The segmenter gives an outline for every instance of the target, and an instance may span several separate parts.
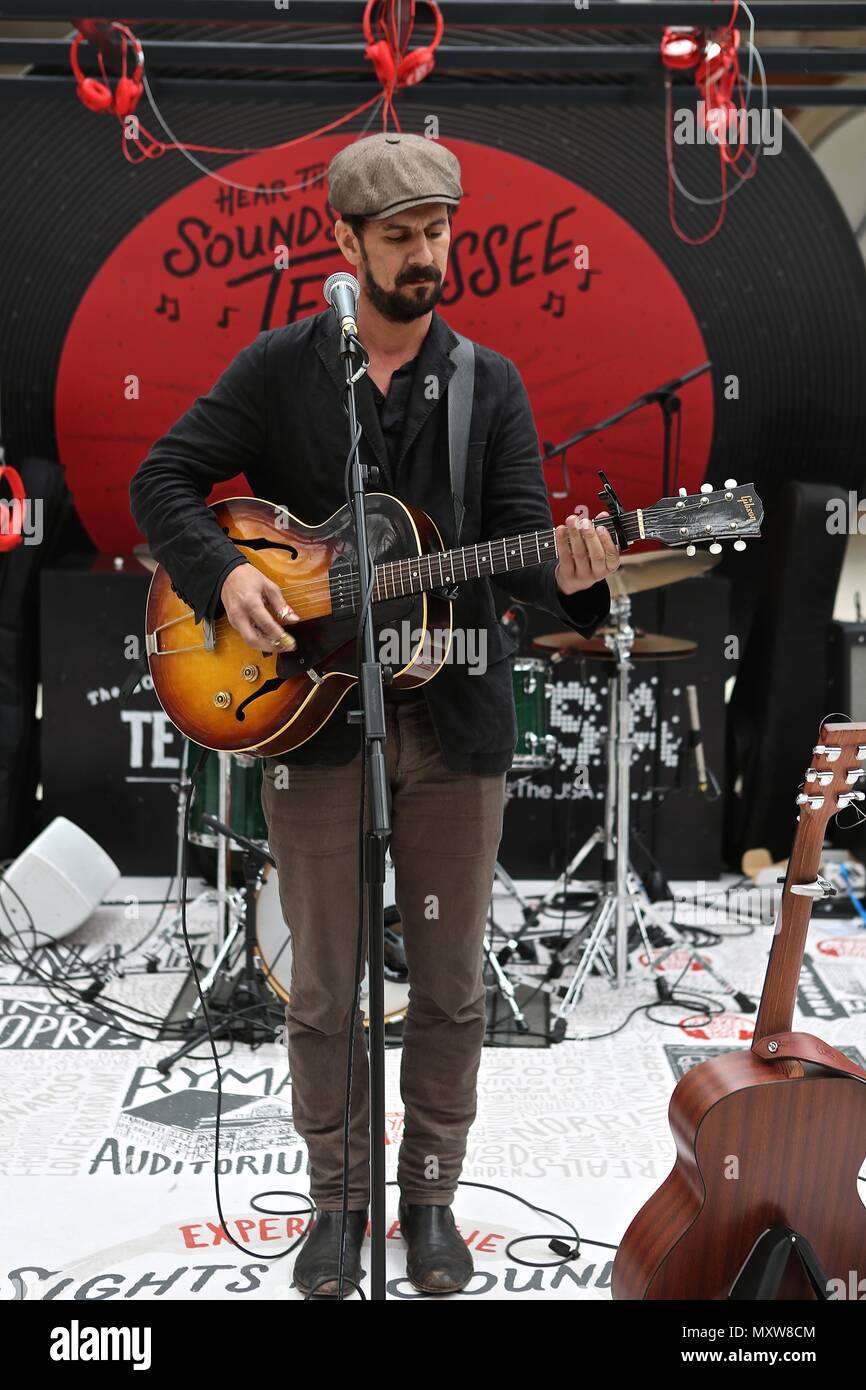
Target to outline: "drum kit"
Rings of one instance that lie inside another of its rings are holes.
[[[701,575],[718,563],[718,555],[662,552],[625,553],[618,570],[608,578],[612,597],[609,621],[589,639],[571,631],[548,633],[533,640],[536,655],[512,660],[512,683],[518,733],[511,771],[520,779],[555,768],[560,757],[559,743],[550,725],[555,670],[560,662],[577,659],[604,662],[608,667],[606,753],[607,773],[603,820],[544,896],[531,902],[524,898],[503,864],[496,863],[495,879],[521,908],[523,925],[513,934],[491,921],[485,951],[488,968],[519,1032],[529,1029],[504,965],[517,948],[551,934],[543,919],[575,880],[576,871],[598,845],[602,848],[602,878],[587,884],[596,900],[587,919],[558,952],[558,961],[575,967],[567,984],[562,984],[552,1036],[563,1038],[568,1016],[579,1001],[594,966],[616,987],[625,983],[630,931],[635,928],[655,969],[667,954],[686,944],[673,927],[656,913],[629,859],[629,813],[632,748],[629,682],[634,663],[679,660],[695,653],[695,642],[636,630],[631,625],[631,595]],[[185,823],[186,801],[190,791],[190,767],[202,750],[186,739],[181,774],[176,786],[178,825],[176,912],[162,934],[172,936],[180,920],[184,825],[191,843],[216,853],[215,886],[200,893],[191,906],[216,903],[219,923],[218,967],[226,959],[246,917],[245,891],[231,884],[231,854],[251,844],[267,853],[267,828],[261,803],[262,761],[246,754],[213,753],[199,774]],[[257,877],[256,938],[259,969],[277,1000],[288,1002],[292,960],[291,939],[281,910],[277,870],[264,864]],[[408,985],[394,893],[394,871],[389,859],[386,869],[386,1023],[404,1017],[408,1007]],[[671,944],[660,954],[654,952],[647,932],[652,925]],[[212,827],[213,818],[232,828],[232,840]],[[496,935],[505,935],[505,947],[497,950]]]
[[[233,886],[231,858],[252,848],[268,859],[268,832],[261,801],[263,760],[246,754],[211,752],[192,790],[191,771],[204,749],[185,738],[180,780],[175,784],[178,819],[176,883],[181,886],[186,802],[191,796],[186,838],[190,844],[215,853],[214,886],[204,888],[188,907],[188,911],[215,903],[218,911],[218,944],[216,960],[201,981],[206,994],[241,936],[247,916],[246,887]],[[272,863],[262,862],[255,877],[255,938],[259,972],[278,1002],[288,1003],[292,968],[292,944],[280,903],[278,871]],[[394,868],[389,859],[386,865],[385,904],[385,946],[386,952],[385,1023],[403,1018],[408,1008],[408,982],[394,888]],[[182,916],[179,885],[175,913],[161,934],[167,939],[175,935]],[[366,973],[360,989],[365,1023],[368,1023]],[[215,820],[232,829],[231,838],[221,833],[214,825]],[[188,1012],[191,1019],[198,1013],[198,1000]]]
[[[691,656],[698,647],[693,641],[635,630],[631,623],[631,595],[702,575],[718,564],[718,555],[702,552],[692,556],[664,551],[623,555],[619,569],[608,578],[612,597],[609,621],[589,639],[575,632],[554,632],[537,637],[532,643],[538,657],[514,659],[512,670],[513,690],[517,715],[517,746],[512,770],[522,776],[555,768],[559,755],[558,741],[550,729],[555,665],[570,658],[603,662],[611,668],[607,686],[606,779],[603,821],[575,854],[559,878],[541,898],[532,902],[523,897],[502,865],[496,865],[496,878],[522,910],[523,926],[512,933],[490,921],[491,933],[505,937],[498,961],[507,961],[520,948],[552,935],[543,918],[566,893],[579,867],[598,845],[602,848],[602,879],[580,885],[590,890],[591,905],[586,919],[557,952],[558,967],[573,966],[569,979],[563,974],[558,981],[559,1002],[551,1033],[556,1041],[564,1038],[568,1017],[581,998],[588,975],[596,967],[615,988],[625,985],[631,934],[636,931],[654,973],[671,953],[683,947],[727,990],[728,984],[676,929],[656,911],[630,859],[630,785],[633,749],[630,680],[634,663],[679,660]],[[518,1028],[523,1018],[513,997],[508,1001]]]

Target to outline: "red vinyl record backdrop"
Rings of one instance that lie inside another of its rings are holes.
[[[128,549],[138,536],[124,506],[129,477],[153,443],[256,333],[321,311],[323,279],[346,264],[335,244],[323,170],[347,137],[332,135],[302,144],[287,154],[271,151],[222,167],[220,183],[203,176],[149,213],[106,257],[76,308],[64,340],[57,379],[55,415],[59,451],[89,529],[100,549]],[[462,139],[447,142],[461,161],[465,198],[457,215],[442,311],[454,328],[513,357],[524,376],[542,438],[556,440],[706,359],[706,346],[692,309],[670,270],[635,228],[598,198],[524,157]],[[626,506],[639,505],[662,490],[660,454],[647,445],[647,421],[636,419],[584,447],[574,469],[580,480],[570,501],[594,503],[597,481],[586,472],[600,466],[613,469]],[[695,491],[703,479],[712,436],[712,386],[706,376],[687,386],[689,424],[678,481]],[[238,479],[214,494],[228,496],[246,488]],[[551,466],[551,488],[559,489],[558,468]]]
[[[541,440],[561,440],[621,409],[637,396],[709,361],[712,370],[682,389],[680,454],[673,459],[672,486],[736,478],[754,483],[766,507],[765,537],[776,524],[775,494],[786,480],[822,480],[844,491],[862,486],[866,438],[866,271],[844,214],[813,159],[788,125],[778,155],[760,158],[757,176],[733,194],[721,233],[700,248],[683,244],[671,230],[667,202],[663,100],[581,105],[552,88],[550,99],[467,102],[429,87],[406,92],[400,109],[404,129],[423,132],[431,109],[463,165],[466,196],[455,218],[453,251],[442,311],[453,326],[511,357],[525,376]],[[102,551],[127,550],[137,538],[128,511],[128,480],[151,444],[260,330],[320,310],[320,284],[342,262],[331,239],[324,172],[330,157],[352,131],[236,160],[203,156],[218,177],[209,178],[177,152],[133,168],[122,159],[117,126],[82,109],[69,89],[37,81],[0,84],[3,176],[13,212],[0,222],[0,277],[7,314],[2,342],[3,430],[10,463],[32,454],[61,459],[85,528]],[[334,120],[370,95],[365,84],[349,84],[340,105],[316,103],[298,85],[159,80],[159,106],[179,138],[254,147],[289,139]],[[662,491],[662,426],[657,404],[570,451],[568,496],[552,500],[557,515],[574,502],[595,503],[598,466],[606,470],[628,507],[653,503]],[[691,830],[664,859],[671,873],[714,876],[721,806],[682,795],[669,820],[684,814]],[[755,543],[743,555],[726,554],[716,574],[731,581],[729,629],[745,645],[763,591],[770,547]],[[701,685],[711,761],[723,770],[720,659],[707,612],[700,612],[693,633],[700,650],[691,678]],[[643,774],[667,789],[679,774],[685,726],[681,712],[665,723],[665,672],[658,672],[664,759]],[[718,160],[706,147],[678,147],[677,172],[692,194],[710,200],[718,193]],[[104,636],[104,686],[121,685],[127,627]],[[695,237],[715,221],[715,208],[681,202],[678,220]],[[668,632],[663,589],[644,621],[653,630]],[[571,823],[580,838],[598,816],[594,798]],[[751,710],[749,722],[781,732],[777,710]],[[560,462],[547,467],[550,492],[566,491]],[[288,269],[274,268],[279,246],[289,247]],[[804,592],[813,581],[806,565],[797,576]]]
[[[757,177],[733,196],[721,234],[701,248],[685,246],[672,232],[667,212],[663,103],[597,107],[559,102],[473,106],[436,96],[440,138],[453,146],[463,162],[466,196],[455,218],[452,262],[442,312],[456,327],[514,358],[527,381],[541,440],[560,440],[709,359],[713,372],[684,387],[679,481],[692,488],[706,477],[753,479],[767,503],[784,477],[827,478],[852,487],[861,481],[866,409],[860,385],[866,365],[866,274],[843,213],[807,150],[787,125],[780,154],[760,159]],[[101,550],[126,549],[135,538],[126,493],[129,477],[151,444],[261,328],[320,310],[320,283],[342,261],[330,238],[324,167],[351,132],[229,162],[204,155],[222,182],[208,178],[176,152],[133,168],[122,159],[117,126],[77,107],[72,92],[22,83],[3,87],[5,187],[15,190],[15,214],[0,226],[0,263],[9,315],[2,350],[3,421],[8,457],[56,453],[66,468],[83,521]],[[263,83],[259,94],[177,82],[161,87],[161,102],[173,129],[188,138],[254,145],[290,138],[340,115],[339,107],[283,98]],[[629,507],[655,501],[661,483],[661,423],[656,406],[570,452],[570,501],[594,502],[597,467],[605,467]],[[718,164],[711,150],[679,147],[679,174],[697,196],[718,192]],[[408,92],[402,109],[404,128],[423,130],[431,93]],[[715,211],[685,204],[679,217],[694,235],[711,225]],[[289,269],[274,270],[274,242],[289,246]],[[562,467],[550,464],[550,490],[562,490]],[[232,186],[277,188],[265,198]],[[65,157],[53,156],[58,131],[63,131]],[[353,86],[342,109],[365,95]],[[742,556],[741,576],[759,561]]]

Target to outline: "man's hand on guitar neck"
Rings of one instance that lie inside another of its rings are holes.
[[[220,597],[229,622],[248,645],[259,651],[269,649],[291,651],[298,644],[281,624],[299,622],[298,615],[287,605],[281,589],[250,563],[238,564],[227,576],[220,591]]]
[[[569,595],[589,588],[614,572],[620,566],[621,556],[615,539],[605,527],[596,528],[588,518],[572,514],[567,517],[564,525],[558,525],[555,529],[559,562],[555,571],[556,585],[562,593]],[[605,511],[597,513],[596,520],[610,515]]]

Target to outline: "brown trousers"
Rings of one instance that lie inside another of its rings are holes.
[[[391,851],[409,975],[410,999],[404,1026],[400,1083],[406,1119],[396,1175],[405,1201],[423,1204],[451,1203],[460,1176],[468,1131],[476,1113],[476,1080],[485,1030],[485,990],[482,977],[484,932],[505,805],[505,776],[451,772],[444,764],[424,699],[386,704],[386,764],[391,800]],[[292,937],[292,975],[286,1017],[295,1127],[307,1143],[311,1173],[311,1195],[321,1210],[339,1210],[342,1196],[345,1083],[358,919],[358,833],[361,753],[348,766],[332,768],[281,766],[278,757],[265,763],[262,802],[278,872],[282,910]],[[356,1009],[348,1177],[349,1209],[365,1208],[369,1201],[369,1104],[367,1056],[361,1011]]]

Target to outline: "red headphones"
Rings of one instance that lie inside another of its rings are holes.
[[[661,43],[661,55],[664,66],[674,70],[686,70],[698,66],[704,46],[702,31],[694,28],[676,27],[665,27]]]
[[[131,114],[138,104],[143,92],[144,55],[140,42],[126,25],[112,21],[109,27],[121,34],[121,56],[122,72],[112,92],[102,55],[97,56],[104,81],[87,77],[82,72],[78,58],[78,49],[83,40],[81,34],[77,34],[70,48],[70,62],[76,81],[78,97],[88,109],[98,112],[110,111],[122,118]],[[127,74],[127,49],[131,44],[135,59],[135,67],[131,76]]]
[[[12,506],[7,513],[11,518],[11,524],[8,529],[0,526],[0,553],[11,550],[21,543],[23,538],[22,527],[23,506],[26,500],[26,495],[22,479],[16,470],[9,465],[0,462],[0,477],[6,476],[12,496],[13,502],[18,502],[18,506]]]
[[[421,81],[432,72],[435,60],[434,55],[442,38],[444,26],[441,12],[434,0],[425,0],[434,14],[435,30],[432,43],[400,57],[394,37],[388,33],[385,12],[388,7],[388,0],[368,0],[363,17],[363,28],[366,41],[365,56],[373,62],[376,75],[384,87],[391,89],[413,85]],[[378,8],[376,21],[381,37],[375,40],[372,31],[372,14],[374,7]],[[414,23],[415,5],[412,1],[410,33]]]
[[[735,162],[737,155],[732,156],[727,147],[726,134],[731,114],[738,110],[732,96],[739,82],[739,31],[732,27],[713,33],[704,34],[700,29],[667,27],[661,41],[661,57],[665,68],[680,71],[694,69],[695,83],[704,102],[704,124],[719,142],[721,153],[726,162]]]

